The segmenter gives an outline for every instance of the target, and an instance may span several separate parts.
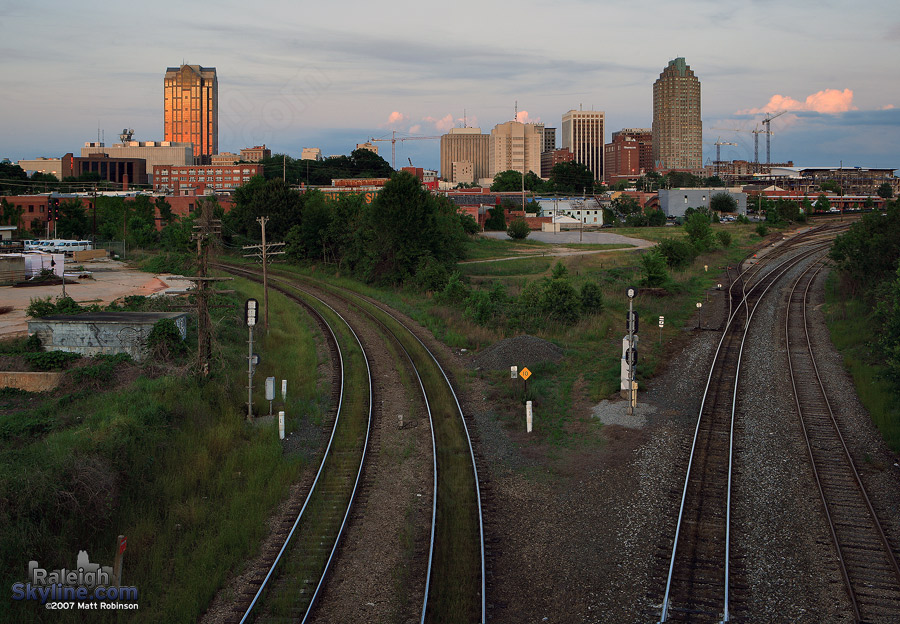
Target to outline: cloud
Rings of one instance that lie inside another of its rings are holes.
[[[895,108],[895,105],[891,104],[888,104],[878,108],[880,109],[877,110],[891,110]]]
[[[398,111],[393,111],[389,116],[387,122],[380,125],[380,127],[396,125],[406,120],[407,116],[402,113]]]
[[[528,111],[519,111],[516,115],[516,121],[523,123],[540,123],[540,118],[530,118]]]
[[[454,127],[454,119],[453,115],[448,113],[445,116],[438,119],[430,116],[424,118],[424,121],[434,124],[435,128],[440,131],[445,132],[449,131],[450,129]]]
[[[778,94],[772,96],[768,103],[763,107],[739,111],[735,114],[747,115],[787,111],[807,111],[832,114],[855,110],[859,110],[852,104],[854,92],[850,89],[839,90],[835,89],[826,89],[810,95],[802,102],[791,97]]]
[[[421,131],[421,125],[419,124],[415,124],[409,128],[409,132],[415,134],[420,133]]]

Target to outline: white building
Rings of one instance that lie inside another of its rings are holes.
[[[562,116],[562,147],[571,150],[574,156],[574,161],[585,165],[593,174],[595,182],[601,180],[603,173],[604,134],[604,111],[582,111],[570,110]]]

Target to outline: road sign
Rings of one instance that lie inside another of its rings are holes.
[[[664,327],[664,316],[660,316],[659,319],[659,326],[660,328]]]
[[[530,371],[527,367],[523,367],[523,368],[519,373],[520,377],[524,380],[527,381],[527,379],[531,376],[531,372]]]
[[[118,552],[121,554],[125,552],[127,544],[127,540],[125,536],[120,536],[119,539]]]
[[[518,374],[518,367],[516,366],[510,366],[510,378],[513,379],[517,378]]]

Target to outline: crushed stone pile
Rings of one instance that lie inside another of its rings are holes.
[[[530,366],[542,362],[560,362],[564,356],[562,348],[548,341],[529,335],[521,335],[512,338],[501,340],[486,348],[473,358],[473,367],[487,369],[507,369],[511,366]]]

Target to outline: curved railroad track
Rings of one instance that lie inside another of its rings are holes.
[[[434,465],[434,487],[431,533],[425,582],[420,622],[461,622],[486,621],[486,591],[484,529],[481,507],[481,489],[472,438],[459,402],[448,377],[434,355],[417,335],[381,305],[350,291],[291,275],[280,278],[270,277],[268,282],[280,290],[297,289],[309,297],[335,297],[367,316],[398,344],[411,362],[420,386],[431,424]],[[220,264],[220,268],[229,272],[250,276],[257,273],[242,266]]]
[[[365,462],[372,422],[373,403],[371,370],[362,344],[351,326],[334,310],[321,301],[322,310],[288,289],[277,288],[286,296],[302,306],[310,313],[325,334],[332,357],[335,407],[331,434],[318,470],[303,503],[277,551],[268,553],[266,564],[268,571],[259,581],[259,586],[235,607],[241,623],[286,618],[306,622],[311,613],[336,553],[358,490]],[[284,573],[304,580],[301,587],[287,587],[278,580]],[[358,385],[356,392],[346,392],[350,384]]]
[[[810,287],[824,264],[817,262],[810,265],[792,284],[784,328],[787,355],[794,397],[814,477],[820,497],[824,514],[856,621],[877,622],[900,622],[900,569],[895,555],[871,503],[835,416],[817,366],[808,330],[807,309]]]

